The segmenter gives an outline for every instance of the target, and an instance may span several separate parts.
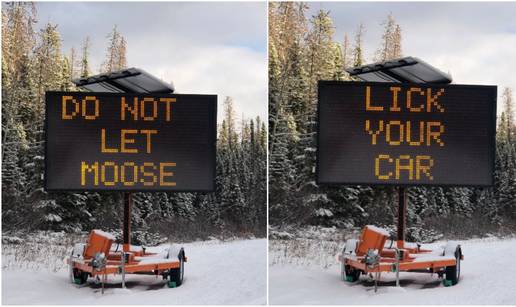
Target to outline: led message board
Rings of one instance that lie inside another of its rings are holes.
[[[412,185],[471,186],[489,186],[493,184],[496,112],[496,86],[450,85],[437,85],[360,82],[319,81],[318,122],[317,182],[323,184]]]
[[[137,94],[79,92],[46,92],[46,126],[45,185],[47,190],[109,190],[132,191],[214,191],[215,174],[217,95]]]

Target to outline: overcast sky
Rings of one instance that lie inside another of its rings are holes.
[[[168,82],[172,80],[178,93],[219,94],[219,123],[222,115],[222,103],[226,95],[234,98],[239,119],[244,112],[247,119],[258,115],[266,119],[267,111],[267,11],[265,2],[246,3],[214,2],[207,3],[123,2],[116,3],[88,2],[37,2],[39,28],[48,22],[58,25],[58,29],[61,34],[63,51],[68,52],[74,46],[78,51],[85,36],[90,36],[92,44],[90,57],[92,72],[97,73],[105,56],[108,42],[106,37],[115,24],[128,42],[127,58],[129,66],[143,69]]]
[[[511,87],[516,95],[516,3],[507,3],[457,2],[453,3],[439,2],[432,3],[424,2],[366,2],[362,3],[344,2],[325,2],[321,3],[310,3],[309,17],[313,15],[320,9],[329,10],[336,28],[335,39],[342,42],[345,32],[352,39],[359,23],[363,22],[366,28],[365,41],[366,61],[370,63],[381,38],[383,28],[380,24],[391,11],[402,29],[402,46],[404,55],[418,57],[445,72],[451,72],[455,84],[477,84],[498,85],[499,98],[504,86]],[[501,104],[498,103],[498,114],[501,110]]]

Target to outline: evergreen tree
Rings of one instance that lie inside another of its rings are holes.
[[[515,122],[514,119],[514,105],[512,92],[512,88],[505,87],[502,95],[503,105],[504,109],[502,115],[502,119],[504,123],[504,127],[500,127],[500,131],[503,135],[509,139],[511,138],[514,131],[513,127]]]
[[[72,64],[68,58],[67,57],[63,57],[62,62],[62,68],[61,85],[60,90],[63,91],[71,91],[74,86],[72,82],[71,83],[72,77],[71,79]]]
[[[13,95],[11,84],[11,77],[2,54],[2,148],[2,185],[3,207],[3,216],[9,216],[12,204],[23,198],[26,182],[25,175],[21,166],[20,155],[27,146],[27,142],[24,128],[22,124],[17,121],[18,115],[17,105],[15,102],[16,97]]]
[[[270,153],[274,152],[276,140],[277,121],[283,120],[286,115],[292,112],[297,121],[301,122],[308,114],[307,110],[310,102],[306,97],[307,78],[304,66],[305,56],[303,50],[304,37],[307,29],[307,22],[305,17],[306,5],[302,3],[290,2],[282,2],[269,6],[269,50],[272,51],[269,64],[270,73],[269,78],[269,109]],[[284,108],[288,105],[288,109]]]
[[[80,78],[85,78],[89,76],[90,75],[89,58],[90,38],[87,36],[84,41],[82,45],[82,52],[80,66]]]
[[[70,50],[70,54],[68,59],[69,71],[69,79],[72,80],[76,79],[79,75],[77,67],[78,61],[76,52],[75,48],[72,47]]]
[[[116,69],[118,70],[122,69],[127,68],[127,60],[126,56],[127,48],[127,43],[124,37],[121,37],[120,40],[118,48],[118,56],[116,59]]]
[[[307,23],[305,15],[308,6],[301,2],[279,2],[277,3],[269,3],[269,44],[276,46],[280,63],[288,64],[287,56],[288,52],[292,46],[297,45],[301,43],[307,30]],[[281,69],[286,68],[282,66]]]
[[[108,35],[109,44],[107,49],[106,58],[102,66],[102,72],[111,72],[120,70],[126,68],[127,64],[126,57],[126,42],[123,36],[118,30],[116,24]]]
[[[63,60],[61,52],[61,40],[59,32],[57,30],[57,25],[53,25],[49,23],[40,31],[39,35],[38,44],[35,50],[36,73],[35,78],[35,84],[38,90],[37,93],[38,105],[38,114],[43,115],[44,99],[45,91],[50,90],[59,90],[61,85],[63,82],[63,76],[62,72],[63,68]]]
[[[396,22],[391,12],[387,17],[388,18],[381,23],[384,27],[384,32],[381,41],[381,45],[376,52],[375,61],[385,61],[401,57],[401,27]]]
[[[238,137],[237,134],[235,124],[236,126],[236,117],[233,104],[233,99],[230,97],[226,97],[224,103],[225,119],[224,119],[226,131],[224,132],[227,139],[227,146],[232,150],[236,145]]]
[[[338,43],[334,43],[334,47],[333,66],[333,74],[330,79],[337,80],[343,80],[345,75],[344,74],[344,57],[342,51],[339,44]]]
[[[309,84],[309,100],[311,100],[311,107],[308,111],[313,114],[316,98],[316,87],[319,80],[337,79],[342,75],[343,59],[341,50],[333,40],[334,29],[333,24],[328,11],[321,10],[310,20],[311,28],[306,38],[307,56],[307,69]]]
[[[36,23],[36,9],[34,3],[26,2],[10,2],[2,4],[2,54],[5,60],[2,64],[5,65],[10,77],[14,80],[19,80],[21,72],[27,58],[31,54],[35,39],[36,34],[33,28]]]
[[[343,68],[345,69],[351,67],[353,62],[351,51],[351,48],[349,40],[347,33],[346,33],[344,37],[343,43],[342,46],[342,56]]]
[[[503,103],[503,111],[498,125],[497,136],[497,158],[495,170],[495,179],[496,183],[495,195],[497,202],[501,208],[501,213],[508,219],[516,217],[516,129],[516,125],[514,119],[514,104],[511,88],[505,88],[502,95]]]
[[[393,59],[402,57],[402,36],[401,29],[400,25],[396,25],[396,27],[393,36],[392,56]]]
[[[365,26],[361,23],[359,26],[355,35],[355,38],[353,50],[353,66],[355,67],[360,66],[364,64],[364,59],[363,42],[363,38],[365,31]]]

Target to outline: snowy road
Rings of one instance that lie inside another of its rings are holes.
[[[360,281],[355,283],[349,283],[340,281],[339,265],[332,265],[328,270],[315,265],[310,266],[288,265],[271,265],[269,269],[269,300],[270,304],[386,304],[516,304],[516,263],[513,258],[516,253],[516,239],[480,239],[461,242],[465,259],[461,264],[461,279],[458,285],[451,287],[444,287],[436,275],[412,273],[400,273],[402,288],[395,288],[395,277],[394,273],[383,274],[378,292],[374,294],[374,284],[368,281],[367,277],[361,276]]]
[[[120,289],[120,277],[110,276],[106,288],[106,293],[102,295],[99,286],[94,284],[91,278],[85,287],[79,287],[69,282],[68,272],[64,271],[54,273],[45,271],[33,272],[28,272],[9,270],[2,270],[2,304],[54,304],[58,305],[83,304],[87,305],[100,304],[104,305],[113,304],[136,304],[140,305],[163,304],[171,305],[180,304],[266,304],[266,239],[236,241],[225,243],[209,241],[183,244],[188,260],[185,270],[185,280],[181,287],[172,289],[168,288],[163,280],[152,276],[137,275],[128,275],[127,290]]]

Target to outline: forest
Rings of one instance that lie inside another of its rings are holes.
[[[43,230],[62,231],[69,233],[82,232],[97,228],[120,233],[122,220],[122,193],[118,192],[47,192],[44,188],[44,148],[45,90],[78,91],[71,80],[130,67],[127,50],[133,42],[127,41],[115,24],[110,33],[106,33],[106,51],[91,50],[90,37],[85,32],[82,46],[63,51],[58,25],[48,23],[36,30],[38,17],[36,5],[28,2],[2,3],[2,214],[3,232],[20,231],[27,232]],[[153,239],[164,237],[185,240],[238,237],[264,237],[266,233],[266,188],[267,132],[266,123],[258,117],[253,119],[237,118],[232,97],[218,98],[223,101],[224,117],[218,124],[216,191],[211,193],[135,193],[131,219],[134,243],[150,244]],[[90,57],[93,52],[105,52],[105,60],[99,69],[91,68]]]
[[[374,223],[388,228],[396,225],[397,195],[393,187],[379,186],[350,186],[334,187],[318,186],[315,182],[317,81],[322,80],[352,80],[344,68],[403,56],[403,28],[392,13],[377,22],[384,29],[372,58],[365,59],[364,40],[366,24],[361,24],[338,41],[330,12],[322,10],[309,17],[307,3],[271,2],[269,8],[269,102],[268,141],[266,123],[261,118],[237,120],[231,96],[224,99],[224,117],[218,126],[216,191],[212,193],[136,193],[132,220],[136,236],[144,237],[154,233],[170,236],[188,235],[190,239],[212,236],[265,236],[267,217],[267,146],[269,155],[269,222],[274,228],[311,225],[347,229]],[[89,34],[85,32],[82,46],[63,51],[58,25],[49,23],[37,30],[37,9],[33,3],[3,3],[2,8],[2,219],[4,232],[46,230],[76,232],[99,228],[116,231],[121,226],[122,194],[113,192],[51,193],[44,190],[44,95],[47,90],[76,91],[72,79],[130,67],[127,51],[130,44],[116,26],[106,35],[106,50],[91,50]],[[501,113],[497,120],[495,175],[495,186],[490,188],[412,187],[408,189],[408,240],[432,239],[444,234],[468,237],[487,233],[506,234],[516,232],[516,129],[512,88],[499,88]],[[91,52],[103,52],[105,59],[100,68],[92,68],[90,62]]]
[[[402,43],[403,29],[392,13],[377,22],[383,28],[383,35],[377,38],[377,48],[372,59],[365,59],[364,40],[366,24],[359,24],[351,35],[345,34],[341,41],[334,38],[335,30],[330,11],[320,10],[312,16],[308,16],[309,4],[288,2],[270,2],[269,8],[269,222],[274,229],[302,228],[307,226],[334,227],[341,229],[359,228],[367,224],[374,224],[393,230],[396,224],[398,198],[394,186],[352,186],[330,187],[317,185],[315,180],[317,87],[318,80],[353,80],[344,70],[350,67],[398,58],[404,56]],[[498,101],[498,107],[502,106],[502,113],[497,119],[495,174],[495,185],[489,188],[453,187],[409,187],[408,195],[407,239],[432,241],[445,235],[463,238],[486,235],[487,233],[504,235],[516,232],[516,130],[512,89],[499,87],[497,91],[502,92],[502,101]]]

